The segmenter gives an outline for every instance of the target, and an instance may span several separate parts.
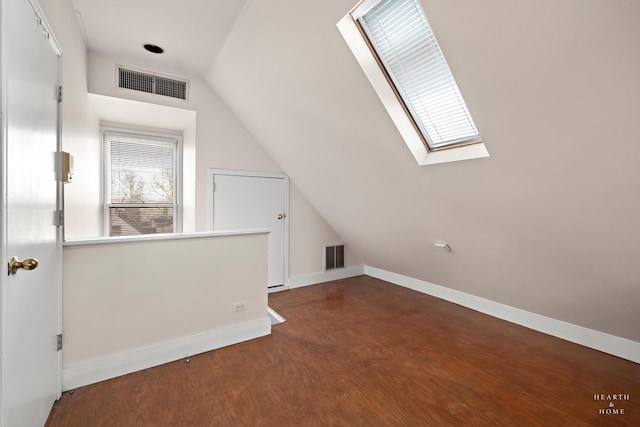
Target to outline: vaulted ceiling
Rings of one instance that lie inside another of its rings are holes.
[[[640,133],[640,73],[639,1],[578,0],[522,2],[507,0],[420,0],[488,149],[490,158],[418,167],[335,26],[357,1],[331,0],[302,5],[296,0],[251,1],[130,1],[96,2],[73,0],[83,17],[90,49],[133,57],[147,54],[139,46],[148,41],[167,47],[166,60],[203,75],[270,155],[365,264],[435,283],[564,321],[639,341],[640,270],[635,259],[640,252],[640,145],[635,140]],[[109,12],[108,23],[124,18],[115,35],[112,27],[93,25]],[[434,241],[447,241],[453,249],[449,254],[435,250]],[[173,21],[190,23],[185,28]]]

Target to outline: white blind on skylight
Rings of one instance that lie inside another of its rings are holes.
[[[417,0],[383,0],[372,5],[368,2],[364,5],[365,9],[355,12],[354,17],[362,26],[414,120],[427,140],[429,147],[433,149],[466,142],[479,141],[480,137],[435,37]]]

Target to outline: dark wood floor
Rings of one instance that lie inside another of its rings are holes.
[[[191,357],[189,363],[179,361],[64,393],[54,407],[46,426],[427,426],[640,426],[640,365],[557,339],[421,294],[364,276],[269,295],[269,304],[288,320],[274,327],[271,336]],[[594,400],[594,395],[627,394],[630,400],[616,400],[612,409],[609,400]],[[624,414],[600,414],[600,409],[624,410]]]

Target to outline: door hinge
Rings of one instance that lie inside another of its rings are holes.
[[[62,349],[62,334],[58,334],[57,337],[57,351],[61,351]]]
[[[56,211],[55,220],[55,226],[63,226],[64,222],[64,214],[63,210],[58,210]]]
[[[63,101],[63,86],[58,86],[57,93],[57,102],[60,103]]]

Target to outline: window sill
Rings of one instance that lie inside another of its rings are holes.
[[[489,154],[483,142],[473,144],[454,148],[435,151],[428,151],[424,148],[424,156],[422,160],[416,159],[419,165],[427,165],[451,162],[472,159],[489,157]]]

